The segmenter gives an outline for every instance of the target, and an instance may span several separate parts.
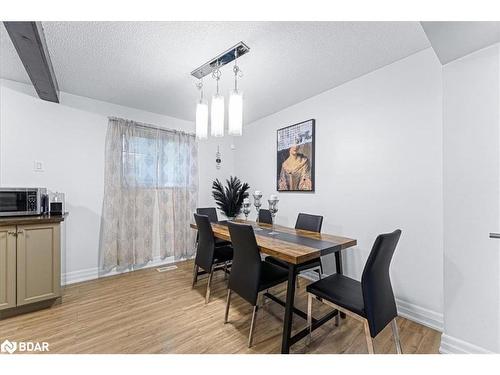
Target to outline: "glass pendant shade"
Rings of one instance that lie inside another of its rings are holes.
[[[211,108],[211,135],[215,137],[220,137],[224,136],[224,98],[221,94],[216,94],[212,97]]]
[[[228,113],[229,119],[229,124],[228,133],[231,135],[240,136],[242,135],[243,115],[243,93],[238,90],[234,90],[230,92]]]
[[[198,101],[196,108],[196,137],[199,139],[208,139],[208,104],[202,101]]]

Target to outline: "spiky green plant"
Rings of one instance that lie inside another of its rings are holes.
[[[243,200],[249,195],[247,191],[250,187],[246,182],[242,184],[239,178],[235,176],[231,176],[226,182],[226,186],[223,186],[221,182],[217,179],[213,182],[212,189],[212,194],[220,211],[224,213],[226,217],[231,218],[236,217],[241,211]]]

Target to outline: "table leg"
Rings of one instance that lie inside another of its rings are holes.
[[[343,274],[342,255],[341,251],[337,251],[338,252],[335,252],[336,271],[339,274]],[[340,316],[343,320],[344,319],[346,318],[346,314],[342,312],[341,311]]]
[[[297,268],[295,264],[289,264],[289,268],[287,289],[287,293],[285,311],[284,321],[283,325],[282,342],[281,354],[288,354],[291,346],[290,340],[291,336],[293,319],[294,298],[295,290],[295,283],[297,272]]]
[[[335,252],[336,272],[339,274],[343,274],[342,258],[342,254],[341,251],[336,251],[338,252]]]

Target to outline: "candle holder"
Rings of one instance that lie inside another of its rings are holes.
[[[279,233],[274,231],[275,220],[275,216],[278,211],[277,204],[280,201],[276,198],[274,198],[268,200],[269,208],[270,214],[271,212],[272,222],[272,231],[268,233],[271,235],[274,235]]]
[[[248,201],[243,203],[243,212],[245,216],[245,221],[248,221],[248,215],[250,214],[251,210],[250,205],[251,207],[251,203]]]
[[[260,208],[262,204],[261,200],[262,196],[263,196],[261,192],[255,192],[254,194],[253,192],[254,203],[257,213],[257,222],[258,220]],[[258,225],[254,227],[255,232],[256,231],[258,231],[262,230]]]

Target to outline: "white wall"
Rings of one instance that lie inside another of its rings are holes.
[[[169,117],[68,94],[61,92],[60,104],[43,101],[37,98],[32,87],[2,79],[0,101],[0,186],[39,186],[66,193],[67,210],[71,213],[66,224],[66,248],[63,269],[63,279],[70,282],[96,277],[97,273],[100,218],[104,188],[104,144],[108,121],[106,116],[116,116],[190,132],[194,131],[194,123]],[[210,143],[204,143],[199,146],[200,174],[200,188],[204,189],[215,176],[215,151]],[[34,160],[42,161],[44,165],[44,173],[33,172]],[[231,167],[231,163],[227,163],[218,173],[223,175]],[[200,196],[200,203],[207,204],[208,199],[204,191]],[[223,143],[224,153],[229,154],[224,148],[230,148]]]
[[[200,155],[199,160],[199,207],[214,207],[215,203],[212,196],[212,184],[216,177],[223,182],[234,174],[234,161],[236,150],[232,150],[231,146],[234,142],[232,137],[225,136],[220,138],[209,137],[208,140],[199,140],[199,151]],[[222,162],[220,170],[216,168],[216,154],[218,145],[221,155]],[[222,217],[222,213],[217,213]]]
[[[499,206],[500,198],[500,138],[500,120],[499,116],[500,100],[500,64],[499,49],[498,45],[477,52],[447,65],[443,69],[443,81],[444,111],[443,115],[444,139],[444,298],[445,327],[441,345],[442,352],[472,352],[479,353],[489,351],[500,352],[500,282],[499,278],[500,264],[500,241],[488,238],[489,232],[500,232]]]
[[[312,118],[316,119],[316,193],[279,193],[279,210],[276,222],[292,226],[299,211],[324,215],[323,231],[355,238],[359,245],[344,252],[344,273],[359,279],[366,259],[377,234],[401,228],[403,233],[392,264],[391,274],[400,312],[437,328],[442,328],[443,267],[442,148],[442,99],[441,66],[431,49],[423,51],[246,126],[243,137],[236,139],[235,162],[235,173],[250,184],[253,190],[262,190],[266,196],[276,192],[276,129]],[[329,271],[334,271],[333,263],[328,259]]]

